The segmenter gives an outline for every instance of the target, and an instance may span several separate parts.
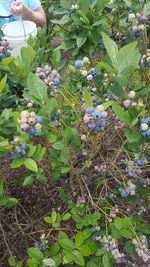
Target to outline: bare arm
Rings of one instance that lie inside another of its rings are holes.
[[[17,1],[11,4],[11,10],[10,8],[11,13],[14,17],[21,16],[26,20],[34,21],[32,22],[36,23],[36,25],[41,27],[46,25],[46,17],[43,8],[41,6],[38,8],[34,10],[29,9],[29,8],[24,5],[23,5],[21,1],[17,0]]]

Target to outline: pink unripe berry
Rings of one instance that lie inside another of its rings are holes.
[[[33,108],[33,105],[30,101],[27,105],[27,107],[31,108],[32,106]]]
[[[102,105],[98,105],[96,108],[96,110],[98,110],[102,112],[104,111],[104,106]]]
[[[39,73],[43,70],[41,69],[43,68],[39,67],[37,69],[36,67],[36,72]]]
[[[28,120],[28,123],[31,125],[35,124],[36,120],[35,118],[31,118],[31,116]]]
[[[0,52],[1,54],[5,51],[5,47],[1,46],[0,48]]]
[[[82,141],[86,141],[87,139],[86,135],[82,135],[81,138]]]
[[[17,138],[16,136],[14,139],[15,142],[18,142],[19,140],[18,136]]]
[[[26,117],[20,117],[19,119],[18,117],[18,122],[21,124],[23,124],[27,122],[27,121]]]
[[[34,126],[36,130],[40,130],[42,127],[43,126],[39,123],[36,123],[38,124],[34,124],[36,125]]]
[[[92,80],[93,78],[93,76],[92,75],[88,75],[87,78],[87,80]]]
[[[135,96],[135,92],[134,91],[130,91],[128,95],[130,98],[134,98]]]
[[[53,76],[58,75],[57,69],[56,71],[55,69],[52,71],[52,75],[55,75]]]
[[[132,27],[132,31],[135,32],[139,29],[138,28],[136,25]]]
[[[30,117],[35,117],[35,112],[30,112]]]
[[[28,117],[29,116],[29,112],[27,110],[23,110],[23,112],[22,110],[20,114],[21,116],[22,117]]]
[[[106,111],[103,111],[102,113],[102,117],[106,118],[108,114]]]
[[[84,57],[83,60],[84,63],[89,63],[90,62],[88,57]]]
[[[138,26],[138,30],[140,30],[144,31],[145,27],[143,24]]]
[[[26,132],[29,131],[30,127],[28,123],[26,123],[22,125],[21,128],[22,130]]]
[[[6,40],[5,40],[1,42],[1,45],[5,47],[9,46],[9,42]]]

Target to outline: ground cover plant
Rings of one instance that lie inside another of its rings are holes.
[[[150,87],[150,44],[149,40],[150,32],[150,1],[118,1],[96,0],[62,1],[44,2],[49,21],[48,28],[40,31],[37,39],[29,38],[27,48],[22,48],[20,57],[15,58],[11,57],[11,49],[7,41],[0,42],[0,163],[1,167],[0,188],[0,266],[27,266],[31,267],[64,266],[110,267],[115,266],[150,266],[150,236],[149,219],[150,197],[150,101],[149,97]],[[63,43],[54,49],[47,40],[56,35],[64,38]]]

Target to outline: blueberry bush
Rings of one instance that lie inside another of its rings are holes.
[[[148,216],[150,205],[150,97],[150,5],[149,1],[139,0],[78,0],[43,1],[49,22],[46,29],[39,30],[37,39],[29,38],[27,48],[22,48],[19,57],[11,57],[11,48],[7,40],[2,40],[0,44],[0,153],[2,170],[0,180],[0,208],[1,217],[0,222],[2,254],[1,259],[1,267],[12,266],[18,267],[25,266],[33,267],[80,266],[94,267],[129,266],[149,266],[150,260],[150,232]],[[53,48],[48,42],[50,37],[57,36],[65,39],[58,47]],[[23,236],[22,244],[18,236]],[[36,190],[36,197],[32,197]]]

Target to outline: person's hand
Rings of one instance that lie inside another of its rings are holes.
[[[14,16],[15,17],[22,16],[23,11],[24,7],[23,3],[19,0],[18,0],[14,2],[13,2],[10,7],[10,11],[13,17]]]

